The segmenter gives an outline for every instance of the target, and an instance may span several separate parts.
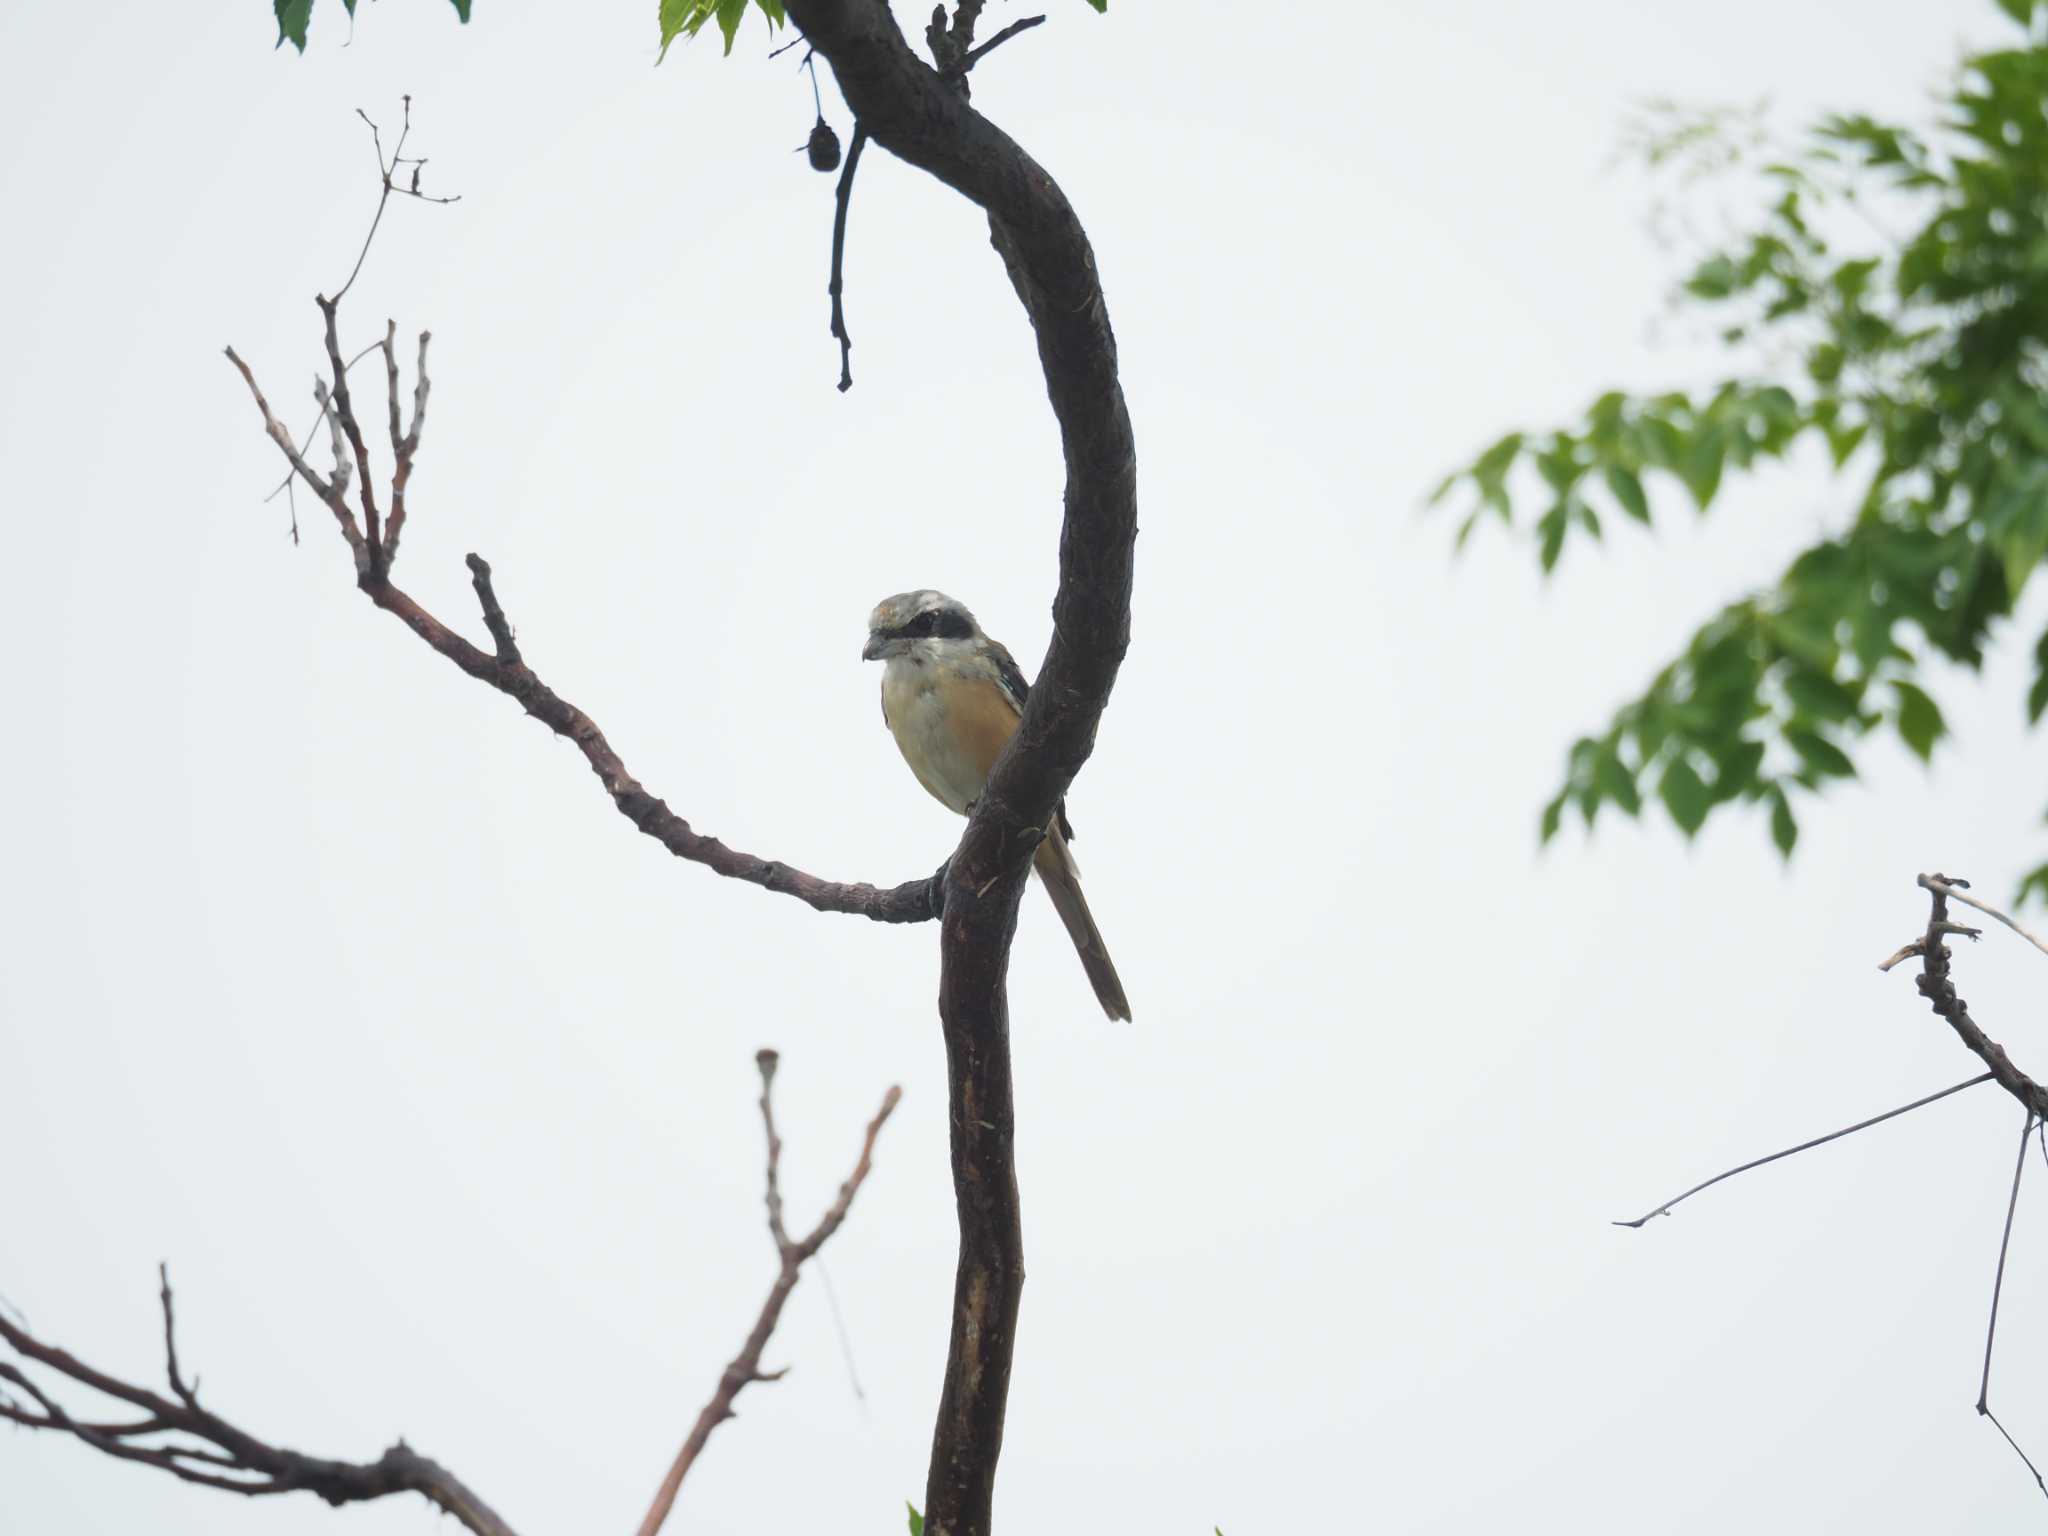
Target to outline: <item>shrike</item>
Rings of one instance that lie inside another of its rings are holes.
[[[863,659],[886,661],[881,690],[882,714],[910,768],[926,790],[955,813],[967,816],[980,796],[994,762],[1017,728],[1029,686],[1008,650],[983,634],[969,610],[955,599],[934,590],[919,590],[888,597],[871,612]],[[1097,996],[1110,1019],[1130,1020],[1131,1010],[1114,966],[1086,903],[1068,844],[1073,833],[1061,803],[1032,862],[1078,952]]]

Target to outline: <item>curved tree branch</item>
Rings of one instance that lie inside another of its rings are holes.
[[[964,78],[943,76],[912,53],[887,6],[870,0],[789,0],[788,13],[833,70],[855,119],[876,143],[956,190],[988,212],[992,238],[1036,333],[1048,395],[1059,425],[1067,470],[1053,638],[1016,734],[996,765],[949,867],[942,926],[941,1017],[948,1051],[952,1157],[960,1237],[949,1359],[934,1436],[924,1519],[930,1536],[978,1536],[989,1529],[1024,1266],[1015,1166],[1006,974],[1027,862],[1062,796],[1086,759],[1128,643],[1136,519],[1135,443],[1118,376],[1116,347],[1090,243],[1075,212],[1051,176],[967,102]],[[947,50],[970,58],[975,5],[960,5]]]
[[[677,857],[706,866],[718,874],[795,897],[818,910],[864,916],[879,922],[923,922],[938,916],[944,893],[937,875],[885,889],[866,884],[827,881],[783,863],[736,850],[696,830],[633,777],[596,723],[578,707],[558,695],[523,661],[493,587],[490,566],[474,553],[466,558],[496,653],[486,652],[452,630],[389,579],[396,534],[403,522],[403,489],[417,451],[428,384],[424,371],[428,335],[422,332],[412,428],[399,442],[392,497],[394,515],[381,541],[373,521],[367,537],[344,498],[350,461],[343,446],[363,441],[352,400],[322,383],[316,389],[333,424],[338,466],[331,481],[312,468],[276,418],[247,363],[230,346],[225,353],[246,381],[269,434],[297,474],[332,511],[354,558],[358,587],[380,608],[400,619],[433,649],[468,674],[514,699],[531,715],[578,748],[623,816]],[[394,363],[387,372],[394,419],[400,379]],[[336,309],[323,301],[331,356]]]
[[[1087,235],[1059,186],[1011,138],[968,105],[964,67],[941,75],[913,54],[885,4],[872,0],[790,0],[788,12],[831,66],[862,131],[892,153],[935,176],[987,211],[993,243],[1032,324],[1067,468],[1053,637],[1016,734],[995,766],[954,856],[938,875],[887,890],[828,882],[702,837],[633,779],[593,721],[546,686],[522,660],[481,560],[471,560],[495,655],[456,635],[388,579],[396,541],[358,525],[346,500],[353,446],[362,439],[351,400],[324,386],[319,393],[337,452],[331,479],[314,472],[273,417],[246,365],[232,353],[280,450],[332,511],[355,559],[358,587],[462,670],[513,698],[581,751],[623,815],[678,856],[826,909],[897,922],[943,917],[940,1009],[949,1063],[952,1162],[961,1235],[948,1365],[934,1438],[925,1520],[932,1536],[966,1536],[988,1530],[1024,1268],[1014,1160],[1014,1112],[1008,1040],[1007,968],[1028,861],[1063,794],[1087,759],[1128,642],[1136,521],[1135,446],[1105,302]],[[978,0],[962,0],[947,42],[963,64],[972,58]]]

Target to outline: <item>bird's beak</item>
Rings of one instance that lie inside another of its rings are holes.
[[[879,633],[870,633],[866,640],[861,654],[864,661],[870,661],[883,658],[885,639]]]

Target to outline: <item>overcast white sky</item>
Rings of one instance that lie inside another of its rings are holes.
[[[751,20],[733,61],[700,43],[655,69],[653,5],[479,6],[468,29],[432,0],[366,6],[354,40],[325,0],[306,57],[272,51],[265,7],[14,2],[0,56],[0,157],[12,233],[0,248],[8,705],[0,1053],[11,1175],[0,1186],[0,1289],[46,1336],[131,1376],[159,1370],[153,1265],[171,1261],[187,1359],[220,1412],[304,1450],[367,1458],[402,1432],[530,1533],[629,1530],[768,1285],[752,1053],[776,1045],[794,1217],[829,1197],[888,1083],[906,1095],[830,1266],[867,1399],[854,1399],[818,1276],[801,1285],[769,1354],[794,1374],[748,1394],[683,1490],[672,1530],[894,1530],[922,1488],[954,1260],[933,933],[823,916],[668,858],[619,819],[575,754],[363,602],[330,527],[288,543],[275,455],[220,347],[231,340],[304,423],[321,291],[346,274],[375,194],[362,107],[389,123],[413,92],[417,148],[455,208],[396,206],[347,309],[348,340],[433,328],[435,390],[400,579],[441,616],[477,634],[462,552],[491,557],[529,659],[699,828],[830,876],[893,882],[932,869],[958,832],[898,761],[857,650],[870,604],[909,585],[944,586],[1033,667],[1048,636],[1061,467],[1027,329],[972,209],[880,152],[862,166],[847,261],[857,387],[842,398],[825,320],[832,181],[803,167],[810,89]],[[1956,741],[1932,772],[1880,745],[1859,783],[1811,810],[1789,873],[1754,822],[1720,821],[1690,850],[1664,823],[1532,843],[1567,742],[1643,681],[1702,617],[1826,523],[1842,492],[1798,469],[1734,487],[1720,516],[1574,553],[1547,587],[1525,549],[1482,539],[1456,567],[1420,493],[1497,430],[1551,419],[1608,385],[1686,378],[1694,359],[1652,343],[1671,262],[1645,236],[1646,188],[1610,163],[1622,116],[1642,96],[1911,109],[1995,8],[1920,0],[1372,4],[1308,9],[1046,0],[1051,22],[988,61],[975,98],[1060,177],[1094,236],[1138,430],[1142,501],[1134,648],[1072,808],[1092,897],[1138,1015],[1107,1027],[1043,897],[1029,893],[1013,976],[1021,1160],[1030,1268],[998,1506],[1008,1531],[2035,1529],[2041,1496],[1971,1404],[2018,1111],[1989,1088],[1725,1188],[1638,1234],[1608,1226],[1714,1170],[1969,1076],[1975,1066],[1882,957],[1925,921],[1914,872],[1940,866],[2000,892],[2043,854],[2041,745],[2022,730],[2025,630],[1985,676],[1943,683]],[[0,1526],[29,1534],[440,1530],[424,1503],[239,1502],[27,1433],[0,1435]],[[2048,1452],[2048,1193],[2023,1192],[1993,1399],[2024,1444]],[[2047,1064],[2041,958],[2002,934],[1961,959],[1962,992],[2023,1063]]]

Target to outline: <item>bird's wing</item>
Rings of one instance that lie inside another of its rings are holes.
[[[1028,698],[1030,685],[1011,653],[999,642],[987,639],[986,644],[989,655],[996,669],[1001,686],[1020,716]]]
[[[1003,691],[1021,716],[1030,690],[1030,685],[1011,653],[999,642],[989,638],[986,643],[990,657],[996,668]],[[1062,832],[1068,840],[1073,840],[1074,833],[1063,798],[1055,812]]]

